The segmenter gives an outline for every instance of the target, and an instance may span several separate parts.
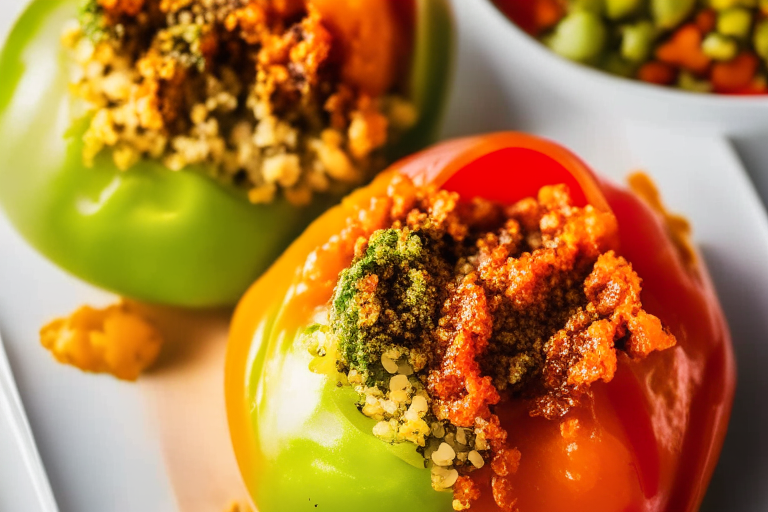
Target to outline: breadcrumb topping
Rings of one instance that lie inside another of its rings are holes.
[[[347,229],[358,233],[352,265],[341,272],[325,319],[306,334],[316,366],[357,390],[361,413],[378,421],[372,433],[386,442],[414,442],[431,471],[433,489],[454,491],[454,509],[467,510],[480,494],[473,472],[489,463],[493,496],[501,510],[515,511],[516,497],[508,477],[517,471],[523,453],[507,443],[507,434],[494,410],[502,398],[527,400],[530,415],[558,419],[587,399],[591,383],[611,380],[617,369],[617,351],[622,351],[635,360],[675,345],[675,340],[658,319],[644,310],[640,299],[641,281],[629,262],[617,254],[618,227],[614,215],[588,206],[574,208],[566,185],[544,186],[535,198],[526,198],[509,207],[486,201],[461,202],[455,193],[409,185],[406,178],[396,178],[374,224],[378,229],[363,230],[351,224]]]
[[[84,136],[83,159],[88,166],[107,148],[118,168],[126,171],[144,158],[158,160],[173,172],[200,163],[213,176],[246,189],[252,203],[268,203],[281,194],[294,204],[307,204],[314,194],[347,189],[384,167],[383,148],[417,120],[414,108],[390,84],[383,93],[367,90],[345,79],[346,63],[355,58],[353,45],[329,23],[332,7],[316,8],[316,0],[86,0],[78,21],[67,28],[62,40],[72,56],[71,92],[86,103],[91,122]]]

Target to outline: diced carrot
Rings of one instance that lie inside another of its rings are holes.
[[[751,84],[748,88],[735,91],[726,94],[738,95],[745,96],[757,96],[768,95],[768,88],[757,85]]]
[[[717,18],[716,12],[712,9],[709,8],[701,10],[696,16],[695,21],[696,26],[700,30],[701,34],[706,34],[714,30],[716,26]]]
[[[658,47],[656,51],[656,58],[660,61],[676,67],[680,67],[695,73],[700,74],[705,73],[711,61],[709,57],[703,53],[701,48],[702,40],[702,33],[699,29],[696,24],[690,23],[679,28],[668,41]]]
[[[669,85],[675,80],[675,70],[670,66],[664,63],[656,61],[650,61],[641,66],[638,71],[638,78],[645,82],[661,85]]]
[[[537,32],[541,32],[550,28],[559,22],[566,13],[565,7],[561,1],[557,0],[536,0],[534,4],[534,21]]]
[[[715,91],[721,93],[737,93],[748,90],[753,82],[759,62],[758,58],[754,54],[747,52],[743,52],[730,61],[726,62],[717,63],[712,67],[710,78]]]

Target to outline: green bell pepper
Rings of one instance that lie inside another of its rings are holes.
[[[230,417],[230,427],[243,476],[261,512],[332,510],[336,512],[378,512],[397,510],[408,512],[444,512],[451,509],[452,493],[431,491],[430,470],[425,469],[423,458],[410,443],[389,445],[370,435],[376,421],[361,414],[355,405],[357,398],[353,388],[337,386],[337,380],[328,374],[310,372],[312,357],[302,340],[302,334],[311,321],[316,304],[332,290],[334,283],[322,277],[309,287],[301,268],[305,256],[328,239],[329,226],[342,225],[356,206],[363,208],[371,198],[384,193],[391,178],[391,173],[384,173],[368,186],[356,192],[312,224],[278,260],[241,301],[231,328],[229,353],[227,359],[227,406]],[[321,256],[326,265],[343,265],[346,257],[334,253]],[[323,276],[334,274],[336,267],[316,270]],[[243,406],[243,390],[251,404],[247,412]]]
[[[243,191],[212,181],[199,166],[172,173],[156,162],[142,161],[127,172],[118,171],[109,156],[99,155],[93,168],[85,167],[82,160],[82,137],[87,123],[72,121],[72,102],[68,90],[67,57],[59,42],[64,23],[77,15],[77,0],[34,0],[16,23],[0,55],[0,187],[0,204],[16,228],[34,247],[64,269],[89,282],[128,297],[153,302],[193,307],[232,305],[252,281],[261,274],[307,224],[340,197],[318,196],[309,207],[297,208],[281,198],[268,205],[251,205]],[[409,94],[420,115],[414,127],[402,137],[402,142],[386,150],[390,160],[434,141],[447,94],[452,50],[452,21],[446,0],[416,0],[417,18]]]
[[[315,510],[316,506],[337,512],[378,511],[393,511],[445,512],[451,508],[452,492],[432,492],[429,470],[424,469],[424,458],[416,452],[415,445],[407,443],[388,445],[370,434],[376,420],[363,416],[356,407],[357,395],[349,386],[338,387],[335,379],[308,371],[311,357],[300,340],[302,331],[285,326],[293,322],[278,315],[274,323],[266,328],[265,336],[268,340],[258,358],[264,357],[266,371],[251,374],[251,391],[261,390],[261,398],[252,412],[253,431],[261,441],[262,465],[258,477],[252,482],[255,501],[263,512]],[[339,500],[339,489],[344,489],[344,498]]]

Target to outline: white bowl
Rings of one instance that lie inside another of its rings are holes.
[[[521,76],[529,73],[557,86],[557,91],[572,101],[583,104],[589,108],[612,109],[614,113],[633,121],[658,124],[674,129],[681,129],[698,133],[716,133],[726,135],[752,135],[768,131],[768,96],[733,96],[690,92],[668,87],[659,86],[617,76],[568,60],[556,54],[519,28],[488,0],[474,0],[475,8],[488,32],[493,34],[494,43],[514,53],[514,62],[519,66],[518,73],[501,73],[513,82],[519,81]]]

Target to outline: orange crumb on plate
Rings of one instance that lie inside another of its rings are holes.
[[[120,379],[133,381],[137,379],[140,373],[154,362],[163,343],[163,338],[154,326],[123,302],[103,309],[98,309],[87,306],[80,307],[68,317],[54,320],[43,327],[40,332],[41,344],[50,351],[57,361],[74,366],[84,371],[99,373],[109,373]]]

